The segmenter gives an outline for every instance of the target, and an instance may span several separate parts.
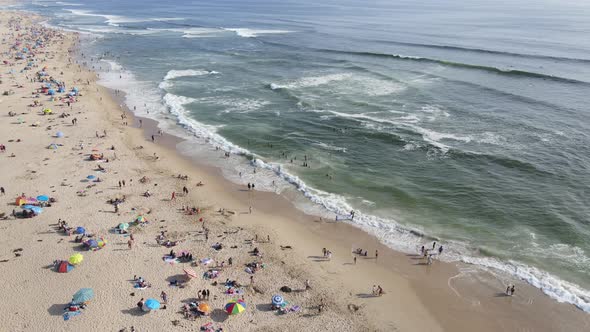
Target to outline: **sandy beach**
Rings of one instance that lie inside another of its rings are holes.
[[[558,303],[538,290],[518,280],[510,280],[517,290],[511,297],[505,294],[506,285],[494,273],[478,270],[468,265],[444,263],[436,260],[430,266],[422,256],[394,252],[366,233],[347,224],[328,221],[304,214],[284,197],[239,186],[224,179],[219,170],[199,164],[177,153],[174,147],[180,140],[167,134],[158,135],[154,121],[133,117],[108,90],[98,85],[96,74],[84,67],[77,35],[40,27],[41,18],[20,12],[0,12],[1,52],[3,56],[0,103],[3,109],[0,125],[0,143],[7,148],[0,155],[0,186],[4,188],[1,200],[0,264],[2,268],[0,314],[3,331],[122,331],[198,331],[203,326],[226,331],[319,331],[582,331],[590,329],[590,316],[571,305]],[[85,308],[64,321],[64,315],[74,293],[83,288],[93,288],[94,295]],[[44,194],[53,201],[38,215],[25,219],[16,203],[23,193],[27,204],[44,205],[37,197]],[[59,273],[53,262],[67,260],[74,254],[83,254],[83,261],[66,273]],[[150,298],[161,301],[160,309],[148,312],[137,307],[139,300]],[[230,316],[225,310],[226,303],[243,298],[245,310]],[[191,305],[208,304],[207,314],[197,318]],[[86,242],[97,250],[87,250],[75,230],[83,226]],[[283,297],[282,312],[271,307],[274,295]],[[173,250],[177,257],[185,250],[193,260],[167,257]],[[367,257],[351,253],[355,247],[368,251]],[[385,293],[379,296],[371,293],[377,284]],[[201,299],[200,290],[210,290],[209,299]],[[136,277],[141,277],[150,286],[145,287]],[[59,221],[65,221],[67,226],[59,228]],[[325,257],[323,247],[332,252]]]

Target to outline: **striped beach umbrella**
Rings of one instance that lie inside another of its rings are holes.
[[[198,276],[196,272],[192,269],[188,268],[187,268],[183,269],[183,270],[188,277],[191,278],[197,278]]]
[[[246,303],[241,300],[232,300],[232,301],[226,304],[225,307],[225,311],[230,315],[237,314],[243,312],[246,308]]]
[[[280,295],[273,295],[272,300],[272,304],[278,306],[282,304],[283,304],[284,300],[282,296]]]

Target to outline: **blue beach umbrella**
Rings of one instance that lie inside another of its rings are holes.
[[[282,296],[280,295],[274,295],[272,298],[272,304],[277,306],[283,304],[284,300]]]
[[[53,89],[49,89],[48,91],[48,95],[55,95],[55,90]]]
[[[90,175],[86,177],[88,180],[92,180],[96,178],[94,175]]]
[[[79,234],[85,234],[85,228],[83,227],[77,227],[76,229],[76,233]]]
[[[56,137],[61,138],[65,137],[64,136],[64,133],[60,131],[59,130],[56,134]]]
[[[72,301],[75,303],[81,303],[86,302],[90,300],[94,297],[94,292],[92,288],[82,288],[73,295]]]
[[[98,242],[96,240],[92,239],[89,240],[84,243],[90,248],[98,248],[99,246]]]
[[[41,196],[37,196],[36,199],[39,201],[45,202],[49,201],[49,197],[45,195],[39,195]]]
[[[151,298],[150,298],[145,301],[144,306],[150,310],[156,310],[160,308],[160,302],[155,299]]]

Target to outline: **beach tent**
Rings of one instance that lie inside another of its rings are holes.
[[[241,300],[237,299],[238,300],[233,300],[226,304],[225,307],[225,311],[229,314],[231,315],[236,314],[243,312],[246,308],[246,303]]]
[[[59,131],[54,135],[58,138],[62,138],[64,137],[64,133],[60,131]]]
[[[80,264],[83,260],[84,258],[82,254],[78,253],[76,253],[69,258],[68,262],[73,265],[75,265]]]
[[[21,196],[17,197],[15,204],[18,206],[26,205],[27,201],[25,197],[19,197]]]
[[[72,302],[77,303],[83,303],[89,301],[93,298],[94,298],[94,293],[93,289],[89,288],[82,288],[73,295]]]
[[[21,207],[25,210],[29,210],[32,211],[36,214],[40,214],[44,211],[43,210],[41,207],[30,205],[25,205]]]
[[[51,149],[55,150],[58,149],[58,145],[54,143],[51,144],[46,148]]]
[[[71,271],[71,270],[75,267],[71,265],[66,261],[61,261],[57,266],[57,272],[60,273],[67,273]]]

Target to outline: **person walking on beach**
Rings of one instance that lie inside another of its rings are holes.
[[[441,245],[438,250],[440,256],[442,254],[443,250],[443,246]]]
[[[510,295],[513,296],[515,291],[515,287],[513,284],[510,289]]]
[[[0,195],[5,195],[5,191],[4,187],[0,187]]]
[[[251,185],[249,182],[247,185],[248,190],[251,190]]]
[[[128,241],[128,249],[131,250],[134,242],[134,240],[130,239]]]
[[[378,250],[375,250],[375,259],[379,258],[378,257]]]
[[[432,250],[434,250],[436,245],[436,241],[433,242]]]
[[[307,290],[311,289],[310,283],[309,279],[306,279],[305,282],[305,290]]]
[[[510,291],[511,287],[509,284],[506,289],[506,295],[510,295]]]
[[[166,305],[168,301],[167,302],[168,297],[166,293],[163,290],[160,295],[162,300]]]
[[[252,214],[252,208],[250,205],[249,210],[249,214]]]
[[[209,300],[210,295],[210,291],[208,288],[206,291],[206,299]]]
[[[175,194],[175,192],[172,192],[171,199],[171,200],[175,200],[176,199]]]
[[[119,188],[121,189],[122,188],[122,184],[121,181],[118,181]]]
[[[353,258],[354,265],[356,265],[357,259],[357,258],[355,255]]]
[[[155,137],[156,136],[152,135],[151,136],[152,143],[156,142],[155,141]]]

